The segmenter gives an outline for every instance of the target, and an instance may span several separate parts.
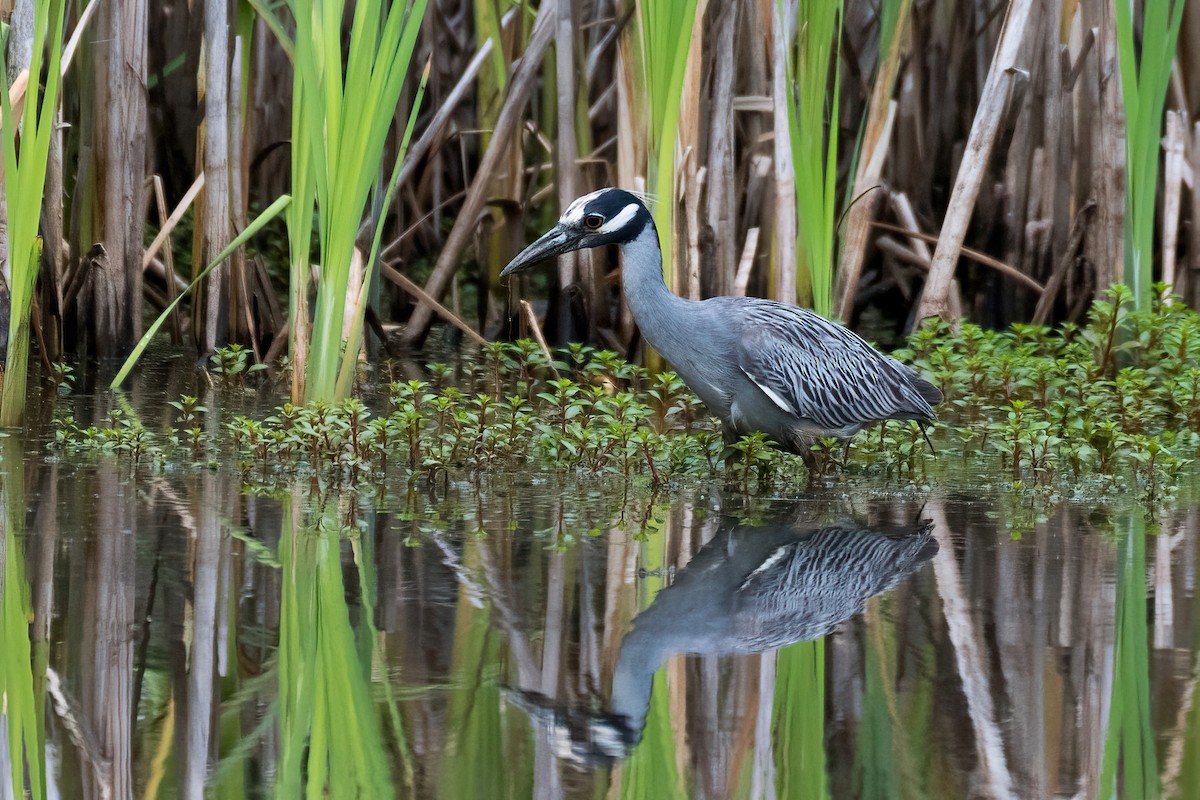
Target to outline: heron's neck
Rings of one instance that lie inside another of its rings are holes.
[[[650,702],[654,675],[670,655],[670,650],[654,631],[640,631],[635,627],[622,641],[614,674],[609,708],[610,712],[624,717],[630,729],[636,733],[636,739],[640,740]]]
[[[676,346],[685,346],[686,342],[677,324],[690,302],[673,294],[667,286],[663,277],[662,253],[656,229],[652,222],[645,226],[640,234],[630,241],[620,245],[622,260],[622,282],[626,300],[646,340],[669,361]]]

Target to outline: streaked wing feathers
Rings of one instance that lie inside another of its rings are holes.
[[[742,327],[738,355],[740,368],[781,408],[831,431],[852,430],[875,420],[899,417],[933,420],[934,412],[920,390],[924,381],[914,371],[877,351],[852,332],[808,310],[765,300],[745,299],[737,305]]]

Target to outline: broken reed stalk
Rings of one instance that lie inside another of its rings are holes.
[[[875,191],[882,179],[884,162],[888,153],[898,105],[892,98],[901,60],[903,33],[907,25],[911,0],[887,0],[881,4],[879,62],[871,89],[859,150],[858,167],[851,193],[851,205],[846,214],[842,251],[838,267],[838,287],[835,306],[837,318],[848,322],[852,317],[856,292],[865,257],[871,222],[881,198],[866,193]]]
[[[514,134],[520,130],[520,120],[531,92],[538,83],[540,64],[554,33],[554,4],[545,3],[540,8],[527,46],[516,73],[508,83],[509,87],[494,130],[467,194],[425,286],[425,290],[432,298],[440,300],[459,265],[460,258],[476,233],[476,223],[488,200],[487,190]],[[414,308],[401,339],[403,345],[413,347],[423,340],[434,311],[422,302]]]
[[[999,130],[1020,49],[1034,4],[1032,0],[1013,0],[1008,9],[955,182],[928,278],[916,316],[918,321],[934,315],[955,322],[951,306],[951,282],[966,232]]]

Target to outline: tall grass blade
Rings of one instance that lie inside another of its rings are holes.
[[[10,101],[6,69],[0,90],[3,121],[0,125],[4,162],[4,187],[8,218],[7,240],[11,299],[7,353],[0,396],[0,428],[21,425],[24,414],[32,306],[41,257],[38,227],[42,209],[51,141],[55,133],[54,122],[59,103],[65,3],[61,0],[42,0],[35,3],[32,53],[18,148],[16,127]],[[40,90],[38,77],[46,74],[45,89]]]
[[[126,379],[149,344],[181,300],[192,292],[201,284],[208,274],[257,233],[269,222],[289,207],[292,199],[290,195],[283,195],[266,208],[205,267],[182,292],[181,291],[150,326],[134,348],[111,383],[110,388],[117,389]]]
[[[833,314],[833,289],[838,130],[840,82],[839,45],[841,36],[842,0],[799,0],[795,57],[787,65],[787,81],[795,90],[788,92],[788,113],[795,178],[797,229],[796,299],[827,318]],[[775,0],[782,4],[789,0]]]
[[[648,103],[648,184],[656,201],[652,206],[663,254],[664,275],[669,286],[673,286],[673,260],[675,189],[675,152],[683,85],[697,7],[697,0],[640,0],[637,4],[640,39],[641,72],[645,81],[644,89]]]
[[[1126,120],[1126,253],[1125,282],[1132,288],[1137,310],[1149,310],[1153,301],[1153,284],[1154,222],[1159,170],[1159,152],[1166,94],[1175,57],[1185,0],[1157,0],[1142,4],[1141,47],[1135,42],[1135,25],[1130,2],[1116,2],[1117,45]]]
[[[287,216],[291,262],[290,334],[295,370],[293,393],[296,400],[335,400],[346,396],[341,380],[344,360],[356,360],[361,338],[361,319],[355,319],[344,342],[342,329],[347,319],[347,300],[366,291],[363,277],[351,274],[356,240],[369,197],[382,161],[386,139],[401,94],[428,0],[386,3],[381,0],[364,0],[353,5],[349,36],[343,41],[344,0],[291,0],[296,25],[293,94],[292,195],[296,199]],[[312,220],[316,210],[320,263],[316,275],[316,306],[309,331],[308,294],[310,285]],[[353,313],[361,317],[358,304]]]

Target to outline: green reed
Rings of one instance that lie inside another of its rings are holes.
[[[393,116],[401,95],[428,0],[387,3],[379,0],[354,3],[348,38],[342,35],[346,4],[343,0],[292,0],[289,4],[295,21],[292,135],[292,202],[287,215],[290,254],[290,344],[294,364],[293,399],[332,400],[347,397],[359,351],[367,289],[375,258],[362,254],[361,271],[355,272],[356,242],[368,199],[380,170]],[[315,312],[309,325],[309,294],[313,268],[316,272]],[[311,255],[314,212],[317,220],[319,260],[314,265]]]
[[[649,183],[656,201],[652,206],[663,254],[664,275],[669,286],[674,284],[673,260],[675,192],[674,188],[676,144],[686,68],[696,14],[697,0],[645,0],[636,3],[640,36],[640,62],[648,111]]]
[[[824,738],[825,710],[825,648],[823,638],[813,641],[802,641],[780,649],[776,655],[776,674],[772,741],[776,772],[776,789],[780,797],[802,797],[820,800],[829,796],[827,761]]]
[[[503,673],[502,639],[494,634],[491,603],[485,603],[481,609],[460,589],[454,625],[454,637],[450,668],[450,684],[462,690],[452,693],[449,699],[446,730],[455,732],[441,752],[439,782],[445,797],[513,796],[501,790],[512,781],[524,780],[513,773],[506,753],[505,716],[502,712],[500,677]],[[474,572],[483,568],[479,563],[479,547],[471,545],[464,553],[464,566]]]
[[[1184,0],[1162,0],[1144,3],[1141,24],[1141,47],[1135,40],[1135,25],[1131,3],[1116,2],[1117,45],[1126,123],[1126,207],[1125,241],[1126,255],[1125,279],[1132,289],[1136,309],[1146,310],[1153,300],[1154,227],[1159,168],[1159,153],[1166,93],[1170,81],[1184,9]]]
[[[672,659],[668,659],[654,674],[642,739],[621,769],[620,796],[623,800],[667,800],[688,798],[688,792],[677,766],[677,728],[673,722],[670,701],[671,694],[667,678]],[[641,550],[641,570],[646,577],[642,580],[641,610],[645,610],[664,586],[665,537],[655,537],[643,543]]]
[[[839,47],[842,19],[842,0],[799,0],[796,45],[786,64],[787,82],[795,90],[787,92],[789,130],[795,178],[795,195],[797,222],[796,298],[782,298],[811,305],[816,312],[829,318],[833,312],[833,280],[835,256],[838,132],[840,85]]]
[[[59,103],[65,6],[64,0],[42,0],[35,3],[31,64],[20,128],[19,147],[14,113],[10,103],[7,76],[0,87],[0,109],[3,113],[0,137],[3,146],[4,186],[7,209],[7,256],[11,276],[8,344],[0,397],[0,428],[21,425],[24,415],[30,336],[30,320],[41,258],[39,228],[50,149]],[[7,51],[7,31],[7,25],[1,43]],[[44,90],[39,83],[43,72],[46,76]]]

